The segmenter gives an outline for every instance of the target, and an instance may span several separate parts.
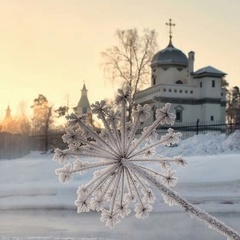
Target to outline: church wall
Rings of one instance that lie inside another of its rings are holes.
[[[225,111],[222,110],[226,110],[218,104],[214,104],[209,103],[205,104],[172,104],[171,109],[172,112],[176,114],[176,110],[182,108],[182,117],[181,121],[175,121],[178,122],[182,122],[183,124],[189,122],[196,122],[199,118],[199,121],[205,121],[209,122],[210,121],[220,121],[224,120],[223,116]],[[213,116],[213,119],[211,119],[211,116]],[[164,105],[163,103],[162,106]]]
[[[202,81],[202,79],[192,78],[191,79],[191,85],[199,89],[199,91],[201,87],[200,86],[200,85]],[[200,98],[200,95],[199,96]]]
[[[214,124],[219,121],[219,123],[223,123],[225,111],[225,108],[219,104],[210,103],[202,104],[179,104],[175,103],[171,105],[170,113],[171,112],[175,114],[176,114],[176,110],[181,109],[182,111],[182,117],[180,121],[176,120],[174,126],[195,126],[197,125],[197,121],[198,119],[202,125],[205,121],[206,124],[214,123]],[[155,119],[154,114],[155,116],[155,110],[164,106],[165,104],[166,103],[159,102],[155,102],[155,104],[152,108],[151,115],[139,128],[142,129],[145,127],[149,126]],[[192,134],[190,131],[190,136],[192,136]],[[182,134],[185,134],[184,130]],[[158,127],[161,129],[161,126]],[[211,116],[213,116],[212,120]],[[167,127],[171,127],[170,125]],[[165,131],[167,130],[163,130],[161,131]]]
[[[195,122],[199,119],[201,119],[202,112],[201,110],[201,106],[199,105],[182,105],[182,106],[184,109],[182,114],[183,116],[182,120],[183,124],[185,122]]]
[[[221,98],[221,80],[220,78],[212,77],[206,77],[198,79],[199,80],[200,92],[200,97],[202,98],[206,97],[207,98]],[[202,84],[202,88],[201,86]]]
[[[211,104],[210,103],[202,105],[203,110],[203,114],[204,118],[203,121],[221,121],[225,119],[222,119],[222,113],[221,106],[218,104]],[[210,117],[212,116],[213,118]]]
[[[166,66],[167,69],[165,70],[161,67],[157,67],[153,68],[152,73],[152,78],[155,77],[156,79],[156,84],[162,83],[169,84],[175,84],[176,81],[180,80],[184,83],[186,84],[187,82],[187,68],[183,69],[180,71],[175,67],[168,67]],[[152,80],[152,85],[154,85],[153,82]]]
[[[199,118],[199,121],[221,121],[222,119],[222,110],[219,104],[211,104],[207,103],[209,104],[199,104],[195,105],[181,104],[177,105],[175,104],[172,106],[172,110],[173,108],[175,113],[176,112],[175,109],[176,108],[181,106],[183,108],[182,113],[182,122],[196,122]],[[211,119],[211,116],[213,116],[213,119]]]
[[[199,98],[199,90],[198,88],[180,84],[160,84],[151,87],[135,94],[135,100],[138,104],[139,102],[144,103],[148,102],[159,97],[165,97],[169,98],[170,103],[171,99],[175,98],[186,99],[194,99]]]
[[[203,114],[205,110],[201,105],[182,104],[171,104],[171,108],[170,111],[175,114],[178,109],[182,109],[182,117],[180,121],[179,122],[176,118],[176,124],[182,123],[183,125],[187,123],[196,123],[198,119],[201,121],[205,121]],[[140,127],[141,129],[145,127],[146,126],[148,126],[156,119],[154,118],[155,110],[152,110],[151,115]],[[157,103],[155,109],[163,107],[166,104],[164,103]]]
[[[225,120],[226,118],[226,106],[224,105],[223,107],[222,105],[220,109],[221,113],[221,120]]]
[[[201,105],[183,104],[172,104],[171,109],[172,112],[177,115],[177,111],[181,110],[182,109],[181,115],[181,119],[180,120],[176,119],[176,123],[182,123],[195,122],[198,120],[196,119],[201,119],[202,112],[201,109]]]

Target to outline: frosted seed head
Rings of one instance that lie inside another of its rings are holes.
[[[54,151],[54,153],[53,160],[58,161],[60,163],[62,163],[68,160],[69,160],[70,156],[68,152],[68,150],[61,150],[58,148],[57,147]]]
[[[173,158],[174,162],[178,165],[182,166],[183,167],[187,165],[187,161],[180,156],[176,156],[174,157]]]
[[[118,89],[118,94],[115,100],[116,103],[119,104],[131,102],[132,98],[131,100],[131,89],[129,85],[127,86],[123,89]]]
[[[158,158],[155,149],[159,140],[157,135],[156,128],[159,124],[173,123],[175,115],[170,113],[170,104],[166,104],[163,108],[156,110],[156,114],[157,118],[152,125],[146,128],[142,132],[142,136],[134,136],[140,122],[145,122],[150,115],[151,107],[147,104],[143,106],[137,105],[136,109],[133,113],[135,119],[132,123],[127,121],[127,107],[132,103],[131,90],[129,86],[119,90],[116,99],[118,106],[121,111],[121,115],[104,101],[97,102],[92,105],[92,111],[104,124],[105,128],[100,134],[88,124],[84,120],[84,116],[79,117],[73,114],[68,115],[69,125],[63,137],[63,141],[67,143],[69,149],[65,150],[56,149],[54,159],[61,163],[65,161],[73,162],[73,165],[67,165],[62,168],[56,170],[61,182],[66,182],[70,181],[73,173],[78,172],[82,174],[88,169],[94,169],[93,174],[93,178],[86,184],[78,188],[76,204],[78,212],[87,212],[91,209],[98,211],[102,211],[101,220],[105,222],[108,227],[112,228],[124,217],[131,213],[128,205],[132,202],[138,202],[135,206],[136,217],[143,219],[147,217],[152,209],[151,205],[154,201],[156,197],[149,187],[149,182],[146,182],[146,178],[151,177],[160,183],[158,178],[164,175],[161,180],[167,185],[172,186],[176,183],[176,179],[170,170],[165,174],[156,172],[145,164],[145,161],[152,163],[160,162],[164,165],[170,167],[166,162],[172,162],[184,165],[185,163],[182,159],[178,158],[169,159],[161,157],[167,161],[165,162]],[[164,140],[165,144],[170,145],[175,143],[180,139],[180,134],[169,129]],[[81,162],[82,158],[90,160],[87,162]],[[109,210],[104,209],[106,206]]]
[[[89,212],[90,210],[91,205],[89,200],[85,198],[79,198],[75,201],[75,205],[77,206],[77,211],[78,213],[85,212]]]
[[[115,212],[117,212],[123,219],[126,215],[127,217],[131,212],[131,211],[128,206],[128,202],[124,202],[116,204],[115,209],[114,207]]]
[[[91,199],[91,208],[96,211],[102,211],[104,206],[104,200],[102,196],[98,194],[99,195],[97,195]]]
[[[151,189],[149,187],[148,189],[144,189],[143,192],[144,195],[143,200],[144,201],[148,203],[153,204],[155,202],[156,198]]]
[[[59,181],[62,183],[67,183],[71,182],[72,178],[71,172],[72,170],[72,164],[69,163],[64,166],[64,167],[56,169],[55,172],[58,176],[59,177]]]
[[[100,102],[98,101],[94,102],[96,103],[91,105],[92,112],[93,114],[97,114],[97,115],[100,119],[104,116],[109,112],[109,105],[108,107],[105,100],[101,100]]]
[[[103,222],[106,222],[106,226],[110,228],[111,230],[114,226],[115,227],[116,224],[120,222],[119,216],[120,217],[118,213],[114,213],[104,209],[102,212],[100,220]]]
[[[144,219],[148,217],[150,212],[152,211],[152,206],[148,204],[142,204],[140,203],[135,205],[135,209],[134,209],[136,213],[135,216],[140,219]]]
[[[175,176],[175,171],[171,171],[169,168],[167,174],[162,176],[162,180],[163,184],[164,184],[169,187],[173,187],[175,186],[177,182],[177,178]]]
[[[150,113],[151,108],[150,105],[146,104],[143,106],[139,104],[138,104],[135,111],[134,110],[133,115],[134,119],[139,119],[140,122],[144,122],[149,118],[151,114]]]
[[[70,127],[74,127],[80,122],[85,122],[86,120],[86,116],[87,118],[86,114],[83,114],[79,116],[75,115],[77,114],[72,113],[66,116],[67,121],[68,119],[68,124]]]

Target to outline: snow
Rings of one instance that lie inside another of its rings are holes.
[[[23,158],[12,160],[0,160],[0,211],[5,220],[0,223],[0,240],[15,239],[46,239],[88,239],[146,239],[146,233],[149,240],[158,238],[165,239],[178,239],[174,233],[172,238],[168,236],[164,237],[164,232],[171,233],[171,226],[184,229],[178,231],[182,239],[198,239],[190,234],[186,229],[193,227],[200,237],[199,239],[225,239],[192,219],[178,207],[170,207],[164,204],[161,197],[157,200],[149,219],[142,221],[135,219],[133,214],[124,220],[112,231],[108,229],[100,222],[98,213],[76,214],[76,208],[75,203],[77,186],[92,179],[92,172],[82,175],[77,175],[71,184],[60,185],[54,170],[59,167],[58,163],[52,160],[53,154],[42,154],[38,152],[33,152]],[[178,183],[174,190],[194,204],[207,211],[218,216],[240,232],[240,131],[235,131],[235,133],[227,137],[223,134],[219,135],[214,134],[198,135],[180,142],[179,146],[169,147],[161,147],[157,148],[158,153],[164,156],[182,155],[187,160],[188,164],[185,168],[176,167]],[[137,229],[137,233],[133,236],[129,233]],[[168,220],[159,222],[163,215]],[[159,225],[164,228],[159,236]],[[151,225],[151,235],[147,230]],[[122,237],[123,233],[128,234],[126,238]],[[78,220],[81,225],[76,226]],[[22,221],[16,217],[21,216]],[[32,226],[31,230],[26,226]],[[11,223],[15,227],[10,227]]]
[[[187,156],[197,156],[210,155],[229,154],[240,153],[240,130],[236,130],[235,132],[227,137],[226,136],[225,134],[220,134],[212,133],[196,135],[183,141],[181,141],[179,145],[175,147],[169,148],[163,146],[159,146],[158,150],[163,153],[162,155],[174,156],[178,155]]]

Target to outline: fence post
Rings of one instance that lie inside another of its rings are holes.
[[[196,126],[196,135],[198,135],[199,129],[199,119],[197,119]]]

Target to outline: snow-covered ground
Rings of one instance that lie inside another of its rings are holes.
[[[60,165],[52,160],[52,154],[42,154],[38,152],[33,152],[27,156],[14,160],[0,160],[0,240],[11,239],[36,238],[52,239],[56,238],[79,239],[168,239],[225,239],[224,237],[204,226],[204,224],[190,218],[187,213],[176,207],[170,207],[165,204],[159,195],[149,219],[143,220],[136,219],[133,214],[126,218],[112,230],[107,229],[99,219],[99,213],[90,212],[78,215],[74,203],[77,187],[81,183],[88,182],[91,177],[91,173],[76,176],[71,184],[65,185],[60,184],[54,172]],[[158,152],[165,156],[183,155],[188,162],[188,166],[181,168],[176,168],[178,180],[175,190],[194,204],[219,218],[239,232],[240,232],[240,132],[236,132],[227,138],[223,135],[208,134],[195,136],[183,141],[177,146],[168,148],[159,146]]]

